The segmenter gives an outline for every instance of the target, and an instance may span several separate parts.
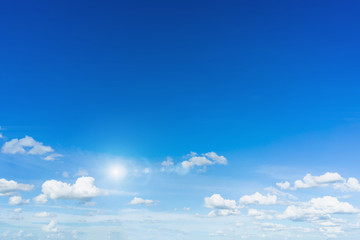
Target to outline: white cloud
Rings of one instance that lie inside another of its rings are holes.
[[[252,195],[245,195],[240,198],[240,203],[248,205],[249,204],[255,204],[264,205],[277,204],[277,196],[268,194],[265,196],[261,194],[258,192],[257,192]]]
[[[10,141],[5,142],[3,146],[2,147],[2,151],[3,153],[12,154],[16,154],[37,155],[43,155],[50,154],[45,157],[42,159],[49,161],[53,161],[57,158],[62,156],[61,154],[55,153],[54,154],[54,149],[50,146],[46,146],[42,143],[35,140],[31,137],[30,136],[26,136],[23,138],[19,139],[15,138],[10,140]]]
[[[0,180],[0,195],[3,194],[11,193],[17,191],[31,191],[34,187],[33,185],[23,184],[18,183],[12,180],[9,181],[3,178],[1,179]]]
[[[46,203],[48,200],[46,195],[45,194],[41,194],[33,198],[33,201],[36,203]]]
[[[32,137],[26,136],[24,138],[20,139],[15,138],[5,143],[2,148],[2,152],[5,153],[14,154],[18,153],[22,154],[41,155],[55,151],[49,146],[44,146],[43,143],[35,141]]]
[[[306,174],[302,180],[296,180],[293,187],[290,187],[290,185],[287,181],[285,182],[276,183],[276,185],[282,189],[286,190],[291,189],[289,190],[303,189],[317,187],[326,187],[330,185],[328,184],[334,183],[341,182],[339,181],[344,181],[344,177],[343,179],[340,174],[328,172],[324,174],[319,176],[313,176],[310,174]]]
[[[316,220],[329,218],[328,214],[345,213],[359,213],[359,210],[354,207],[348,202],[340,202],[336,197],[328,196],[323,196],[325,197],[311,199],[310,201],[299,206],[292,205],[287,207],[283,214],[279,218],[285,218],[298,221],[312,221]]]
[[[133,197],[135,198],[128,203],[132,205],[137,205],[142,204],[147,206],[151,206],[155,205],[155,201],[153,200],[148,199],[144,199],[137,197]]]
[[[220,164],[226,165],[227,164],[227,160],[224,156],[220,156],[218,155],[214,152],[210,152],[203,154],[207,157]]]
[[[205,167],[209,165],[217,164],[221,164],[226,165],[227,163],[227,159],[223,156],[219,156],[214,152],[210,152],[200,155],[194,152],[192,152],[186,156],[188,159],[182,162],[181,161],[181,166],[185,169],[189,169],[194,167],[196,166],[201,167]]]
[[[343,191],[360,191],[360,184],[358,180],[356,178],[350,177],[350,178],[342,183],[336,183],[334,184],[334,188],[339,189]]]
[[[267,214],[263,211],[255,209],[248,209],[248,216],[254,217],[254,218],[258,220],[270,219],[274,218],[271,215]]]
[[[62,154],[54,153],[52,154],[51,154],[45,157],[44,160],[49,161],[53,161],[57,159],[58,158],[64,156]]]
[[[20,196],[12,196],[11,198],[10,196],[8,203],[11,205],[18,205],[27,204],[31,201],[28,199],[24,200],[26,199],[24,199]]]
[[[213,210],[207,214],[209,215],[207,216],[212,217],[224,216],[239,215],[240,213],[241,212],[237,209],[215,209],[217,210]]]
[[[49,180],[43,183],[42,188],[42,192],[48,197],[54,200],[59,199],[68,199],[87,200],[101,195],[104,193],[100,189],[96,187],[94,183],[95,179],[91,177],[79,177],[73,185],[59,181],[55,180]]]
[[[167,160],[162,162],[161,165],[165,167],[167,167],[174,166],[174,162],[172,158],[168,157],[167,156]]]
[[[45,232],[54,233],[58,232],[57,222],[55,220],[51,220],[48,225],[43,226],[42,229]]]
[[[211,165],[218,164],[226,165],[227,164],[227,160],[224,156],[220,156],[215,153],[216,152],[211,152],[200,154],[194,153],[196,152],[191,152],[191,153],[185,156],[185,160],[180,163],[176,165],[175,165],[173,160],[169,156],[166,161],[161,162],[162,168],[161,166],[161,171],[174,172],[181,174],[185,174],[189,172],[190,169],[197,167],[202,168],[198,170],[201,171],[206,171],[206,167]]]
[[[224,199],[220,194],[214,194],[210,197],[205,197],[204,200],[205,204],[204,206],[208,208],[215,209],[234,209],[238,208],[235,200]]]
[[[21,213],[22,212],[22,208],[15,208],[14,211],[16,213]]]
[[[284,190],[286,190],[290,189],[290,183],[287,181],[283,182],[276,183],[277,186]]]
[[[35,217],[44,218],[52,216],[51,215],[51,214],[45,211],[43,212],[39,212],[34,214]]]
[[[0,133],[0,139],[4,137],[3,136],[1,132]]]

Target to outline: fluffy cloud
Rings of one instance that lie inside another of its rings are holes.
[[[212,165],[218,164],[225,165],[227,164],[227,160],[224,156],[220,156],[215,153],[216,152],[211,152],[200,154],[194,153],[196,152],[191,152],[191,153],[185,156],[184,159],[187,159],[175,165],[173,159],[167,156],[167,160],[162,162],[161,165],[162,165],[161,170],[163,172],[175,172],[179,174],[185,174],[189,172],[191,168],[200,168],[199,171],[206,171],[206,167]]]
[[[347,202],[341,202],[335,197],[329,196],[325,196],[321,198],[313,198],[308,202],[302,205],[298,206],[292,205],[287,207],[283,214],[279,218],[285,218],[298,221],[312,221],[316,220],[329,218],[329,214],[346,213],[350,214],[351,213],[357,213],[360,211]]]
[[[26,199],[24,199],[20,196],[12,196],[11,198],[10,196],[8,203],[11,205],[20,205],[27,204],[31,201],[28,199],[24,200]]]
[[[9,141],[4,143],[2,147],[2,151],[3,153],[12,154],[17,154],[38,155],[44,155],[49,154],[49,155],[42,159],[52,161],[56,159],[58,157],[62,156],[61,154],[53,153],[54,149],[50,146],[46,146],[42,143],[35,140],[31,137],[30,136],[26,136],[23,138],[19,139],[15,138]]]
[[[57,222],[55,220],[51,220],[48,225],[43,226],[42,229],[45,232],[51,233],[55,233],[58,232]]]
[[[59,199],[66,199],[87,200],[101,195],[104,193],[100,189],[96,187],[94,183],[95,179],[91,177],[79,177],[73,185],[59,181],[55,180],[49,180],[43,183],[42,188],[42,192],[48,197],[54,200]]]
[[[248,205],[249,204],[255,204],[264,205],[277,204],[277,196],[268,194],[265,196],[261,194],[258,192],[254,193],[256,194],[250,195],[245,195],[240,198],[240,203]]]
[[[213,210],[210,212],[208,214],[209,217],[228,216],[235,215],[239,215],[240,213],[241,212],[237,209],[216,209],[218,210]]]
[[[150,206],[155,205],[155,201],[153,200],[148,199],[144,199],[137,197],[133,197],[135,198],[128,203],[132,205],[137,205],[142,204],[148,206]]]
[[[33,185],[23,184],[18,183],[12,180],[9,181],[3,178],[1,179],[0,180],[0,196],[3,195],[4,195],[17,191],[31,191],[34,187]]]
[[[334,184],[334,188],[339,189],[343,191],[355,191],[359,192],[360,190],[360,184],[358,180],[356,178],[350,177],[350,178],[342,183],[336,183]]]
[[[200,155],[194,152],[191,152],[188,156],[188,160],[182,162],[181,165],[181,166],[186,169],[193,168],[194,166],[203,167],[201,166],[206,167],[207,165],[220,164],[226,165],[227,163],[227,159],[223,156],[219,156],[214,152],[210,152]]]
[[[330,183],[334,183],[342,181],[344,181],[344,177],[343,179],[340,174],[328,172],[320,176],[312,176],[311,174],[307,174],[302,180],[296,180],[294,184],[294,187],[291,187],[289,182],[284,182],[276,183],[280,188],[286,190],[291,189],[289,190],[303,189],[317,187],[325,187],[329,186]]]
[[[274,218],[271,215],[267,214],[263,211],[255,209],[248,209],[248,216],[254,217],[254,218],[258,220],[270,219]]]
[[[33,198],[33,201],[36,203],[46,203],[48,200],[46,195],[45,194],[41,194]]]
[[[238,208],[238,207],[235,200],[224,199],[220,194],[214,194],[210,197],[205,197],[204,200],[204,206],[208,208],[215,209],[234,209]]]

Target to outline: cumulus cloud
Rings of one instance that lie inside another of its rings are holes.
[[[53,153],[54,149],[50,146],[46,146],[42,143],[35,140],[31,137],[30,136],[26,136],[23,138],[19,139],[15,138],[10,140],[10,141],[5,142],[3,146],[2,147],[2,151],[3,153],[12,154],[16,154],[37,155],[43,155],[50,154],[49,155],[45,157],[44,160],[52,161],[56,159],[58,157],[62,156],[61,154]]]
[[[323,196],[325,197],[311,199],[310,201],[299,206],[292,205],[287,207],[283,214],[279,218],[285,218],[297,221],[312,221],[321,219],[325,219],[329,218],[329,214],[347,213],[348,214],[355,213],[359,213],[359,210],[354,207],[348,202],[340,202],[336,197],[328,196]]]
[[[18,183],[15,181],[11,180],[9,181],[3,178],[1,179],[0,180],[0,196],[10,194],[17,191],[30,191],[35,187],[32,185]]]
[[[212,165],[218,164],[225,165],[227,164],[227,160],[224,156],[220,156],[214,152],[211,152],[200,154],[193,152],[192,152],[184,157],[185,160],[175,165],[173,159],[172,159],[168,157],[166,161],[161,162],[162,168],[161,166],[161,171],[174,172],[181,174],[184,174],[190,171],[190,169],[196,168],[200,168],[199,171],[206,171],[206,167]]]
[[[280,188],[284,190],[286,190],[290,189],[290,183],[288,181],[282,182],[276,183],[276,185]]]
[[[46,203],[48,200],[46,195],[45,194],[41,194],[33,198],[33,201],[36,203]]]
[[[360,184],[358,180],[356,178],[350,177],[350,178],[342,183],[336,183],[334,184],[334,188],[339,189],[343,191],[354,191],[359,192],[360,190]]]
[[[84,200],[88,200],[94,197],[100,196],[105,193],[98,188],[94,185],[95,179],[91,177],[79,177],[73,185],[59,181],[55,180],[49,180],[43,183],[42,188],[42,192],[48,197],[54,200],[59,199],[65,199]]]
[[[55,220],[51,220],[48,225],[43,226],[42,229],[45,232],[51,233],[55,233],[58,232],[57,222]]]
[[[208,208],[215,209],[234,209],[238,208],[238,207],[235,200],[224,199],[220,194],[214,194],[210,197],[205,197],[204,200],[204,206]]]
[[[296,180],[293,187],[291,187],[289,182],[282,182],[276,183],[277,186],[284,190],[290,190],[303,189],[317,187],[326,187],[330,185],[328,184],[334,183],[341,182],[339,181],[344,181],[344,177],[343,179],[340,174],[336,173],[328,172],[324,174],[319,176],[313,176],[310,174],[306,174],[302,180]]]
[[[132,199],[129,203],[129,204],[134,205],[142,205],[151,206],[155,205],[156,202],[153,200],[147,199],[143,199],[138,197],[134,197],[134,199]]]
[[[11,205],[21,205],[30,203],[30,200],[28,199],[24,199],[20,196],[12,196],[11,198],[10,196],[8,203]]]
[[[227,159],[223,156],[219,156],[214,152],[210,152],[200,155],[194,152],[192,152],[188,155],[188,159],[182,162],[181,165],[183,168],[187,169],[192,168],[196,166],[201,167],[205,167],[209,165],[217,164],[221,164],[226,165],[227,163]]]
[[[275,195],[268,194],[265,196],[258,192],[257,192],[252,195],[245,195],[240,198],[240,203],[247,205],[250,204],[269,205],[272,204],[277,204],[277,196]]]

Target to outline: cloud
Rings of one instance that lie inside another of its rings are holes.
[[[196,168],[197,167],[201,169],[198,171],[206,171],[206,167],[212,165],[218,164],[225,165],[227,164],[227,160],[224,156],[220,156],[215,153],[216,152],[211,152],[200,154],[194,153],[196,152],[191,152],[191,153],[185,156],[185,160],[176,165],[174,163],[173,158],[172,160],[169,156],[166,161],[161,162],[162,168],[161,166],[161,171],[174,172],[181,174],[185,174],[189,172],[192,168]]]
[[[205,197],[204,200],[204,206],[208,208],[215,209],[234,209],[238,208],[238,207],[235,200],[224,199],[220,194],[214,194],[210,197]]]
[[[45,194],[41,194],[33,198],[33,201],[36,203],[46,203],[48,200],[46,195]]]
[[[10,196],[8,203],[11,205],[21,205],[30,203],[30,199],[26,199],[26,200],[24,199],[20,196],[12,196],[11,198]]]
[[[303,189],[317,187],[325,187],[329,186],[330,183],[334,183],[342,181],[344,181],[344,177],[343,179],[340,174],[328,172],[324,174],[319,176],[313,176],[310,174],[306,174],[306,176],[301,180],[296,180],[293,187],[290,187],[290,183],[286,181],[287,182],[284,182],[276,183],[277,186],[284,190],[289,190]]]
[[[148,199],[144,199],[137,197],[133,197],[135,198],[128,203],[132,205],[136,205],[143,204],[141,205],[151,206],[155,205],[155,201],[153,200]]]
[[[43,158],[44,160],[51,161],[55,160],[57,157],[61,157],[62,155],[57,153],[53,153],[54,149],[50,146],[46,146],[42,143],[35,140],[31,137],[30,136],[26,136],[23,138],[19,139],[15,138],[10,140],[10,141],[5,142],[3,146],[2,147],[2,153],[11,154],[15,154],[36,155],[44,155],[49,154],[49,155]]]
[[[284,190],[286,190],[290,189],[290,183],[288,181],[282,182],[276,183],[276,185],[280,188]]]
[[[48,225],[43,226],[42,229],[45,232],[51,233],[55,233],[58,232],[57,222],[55,220],[51,220]]]
[[[248,216],[254,217],[254,218],[258,220],[270,219],[274,218],[272,216],[265,213],[265,211],[263,211],[255,209],[248,209]]]
[[[245,195],[240,198],[240,203],[247,205],[250,204],[269,205],[272,204],[277,204],[277,196],[268,194],[265,196],[261,194],[258,192],[257,192],[252,195]]]
[[[167,167],[174,166],[174,162],[172,158],[168,157],[167,156],[167,160],[162,162],[161,164],[163,167]]]
[[[329,196],[325,196],[320,198],[312,198],[310,201],[299,206],[292,205],[287,207],[283,214],[279,218],[285,218],[290,219],[296,221],[313,221],[321,219],[328,219],[330,214],[346,213],[348,214],[355,213],[359,213],[359,210],[354,207],[348,202],[341,202],[335,197]]]
[[[350,178],[342,183],[335,183],[334,186],[335,189],[339,189],[343,191],[354,191],[359,192],[360,190],[360,184],[358,180],[356,178],[350,177]]]
[[[239,215],[240,213],[241,212],[237,209],[216,209],[218,210],[213,210],[210,212],[208,214],[209,217],[228,216],[235,215]]]
[[[0,133],[0,139],[4,137],[3,136],[1,132]]]
[[[0,180],[0,196],[6,194],[12,193],[16,191],[31,191],[34,187],[33,185],[23,184],[18,183],[12,180],[9,181],[3,178],[1,179]]]
[[[44,158],[43,159],[47,161],[53,161],[57,159],[58,157],[62,157],[63,155],[62,154],[54,153],[49,155]]]
[[[43,212],[39,212],[34,214],[35,217],[42,218],[50,217],[51,215],[51,214],[45,211]]]
[[[22,208],[15,208],[14,211],[16,213],[21,213],[22,212]]]
[[[98,188],[94,185],[95,179],[91,177],[79,177],[73,185],[59,181],[55,180],[49,180],[43,183],[42,188],[42,192],[48,197],[54,200],[59,199],[87,200],[89,200],[94,197],[100,196],[105,193]]]
[[[221,164],[226,165],[227,163],[227,159],[223,156],[219,156],[214,152],[210,152],[200,155],[194,152],[191,152],[188,156],[189,158],[181,163],[181,166],[186,169],[192,168],[196,166],[201,167],[216,164]]]

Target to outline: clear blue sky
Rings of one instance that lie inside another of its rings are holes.
[[[0,3],[0,117],[2,148],[0,178],[34,186],[33,191],[40,195],[43,182],[52,179],[72,184],[81,176],[94,177],[99,188],[109,190],[107,197],[100,193],[96,208],[108,210],[130,208],[129,201],[135,196],[154,200],[153,208],[144,206],[150,214],[165,214],[154,218],[175,218],[173,208],[190,207],[185,216],[191,224],[199,220],[196,213],[208,215],[204,198],[216,194],[238,201],[241,196],[258,192],[266,195],[265,187],[274,186],[280,181],[293,181],[301,179],[308,173],[319,177],[328,172],[340,174],[344,179],[357,176],[360,137],[360,60],[360,3],[356,1],[176,1],[4,1]],[[317,179],[320,192],[300,193],[299,201],[307,202],[316,197],[333,196],[338,198],[347,185],[339,180],[325,182],[338,190],[325,190]],[[121,237],[113,235],[112,239],[176,239],[179,233],[171,231],[157,235],[137,235],[124,227]],[[68,235],[72,231],[66,218],[58,213],[59,219],[53,218],[60,230],[33,232],[35,240],[47,233]],[[112,168],[117,164],[127,169],[127,175],[119,181],[119,171],[110,182],[99,169],[107,164]],[[188,235],[183,239],[208,239],[209,235],[215,238],[222,232],[212,234],[200,226],[200,230],[184,230]],[[24,147],[24,153],[12,146],[5,148],[6,142],[30,136],[36,141]],[[0,189],[0,194],[10,194],[0,198],[0,204],[8,205],[10,196],[27,195],[30,200],[36,195],[18,188],[10,193]],[[241,208],[241,216],[236,213],[218,220],[225,226],[248,220],[232,218],[253,216]],[[194,164],[184,172],[183,160],[192,162],[191,150],[211,162]],[[47,207],[51,209],[52,202],[74,205],[79,204],[48,195]],[[304,239],[347,232],[343,225],[340,232],[335,226],[324,235],[317,232]],[[51,147],[54,151],[36,150],[36,154],[26,152],[39,143]],[[25,232],[31,233],[35,220],[24,217],[29,225],[23,224]],[[213,152],[226,158],[226,164],[204,154]],[[27,207],[32,215],[36,204],[32,201],[22,206],[25,216]],[[282,222],[292,218],[278,215],[271,218]],[[175,165],[160,165],[170,156]],[[42,161],[51,153],[61,154],[48,161]],[[85,226],[78,238],[88,239]],[[7,222],[16,230],[20,223]],[[283,191],[297,191],[295,185]],[[286,215],[278,205],[275,210]],[[249,239],[260,237],[249,233]],[[119,200],[124,205],[114,206]],[[178,195],[186,191],[186,197]],[[334,184],[343,184],[342,189]],[[254,222],[253,227],[262,225]]]

